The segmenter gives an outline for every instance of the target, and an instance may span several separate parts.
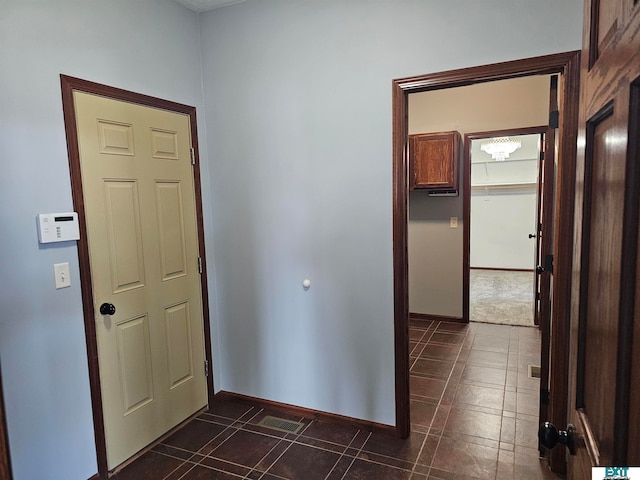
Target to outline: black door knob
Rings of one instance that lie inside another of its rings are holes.
[[[104,303],[100,306],[99,310],[102,315],[114,315],[116,311],[116,307],[113,304],[109,303]]]
[[[568,448],[571,455],[576,455],[575,448],[574,429],[573,425],[569,424],[566,431],[558,431],[554,425],[549,422],[545,422],[539,426],[538,437],[541,444],[548,449],[555,447],[559,443],[564,445]]]
[[[535,238],[538,236],[535,234],[529,234],[528,236],[530,239]]]

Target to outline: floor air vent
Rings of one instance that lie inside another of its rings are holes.
[[[533,365],[529,365],[528,368],[528,374],[529,378],[541,378],[541,374],[540,373],[541,369],[540,366]]]
[[[280,418],[271,416],[266,416],[257,424],[260,426],[283,432],[297,434],[304,425],[303,423],[297,422],[292,421]]]

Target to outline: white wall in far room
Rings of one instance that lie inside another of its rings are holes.
[[[536,194],[535,189],[527,189],[501,190],[478,190],[472,191],[471,201],[470,264],[471,268],[487,268],[529,270],[534,269],[535,239],[528,239],[528,233],[535,233],[536,211]]]
[[[538,172],[541,134],[526,135],[512,136],[510,138],[520,141],[521,147],[503,161],[498,161],[482,150],[481,145],[490,139],[474,139],[471,143],[471,167],[470,268],[491,268],[529,270],[534,269],[536,240],[527,236],[536,232]]]

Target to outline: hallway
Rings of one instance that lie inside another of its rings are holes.
[[[264,410],[252,404],[239,401],[224,401],[217,403],[182,429],[157,445],[113,478],[117,480],[163,479],[168,480],[240,479],[347,480],[440,480],[516,478],[524,480],[557,478],[548,472],[537,451],[538,380],[528,377],[528,365],[538,365],[540,342],[538,329],[477,323],[463,324],[419,321],[411,323],[410,331],[412,436],[404,440],[343,425],[334,425],[313,419],[302,419]],[[256,425],[267,414],[303,422],[304,426],[299,434],[283,433]]]

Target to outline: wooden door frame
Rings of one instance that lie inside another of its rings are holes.
[[[8,439],[8,434],[6,422],[6,417],[4,403],[3,387],[1,369],[0,370],[0,479],[12,480],[12,473],[10,457],[10,453]]]
[[[554,361],[554,374],[551,380],[552,401],[550,407],[550,420],[562,425],[566,423],[567,412],[569,323],[573,242],[573,214],[579,83],[580,51],[573,51],[543,56],[399,79],[392,81],[393,227],[394,323],[396,429],[397,436],[407,438],[410,432],[409,401],[409,357],[408,334],[409,324],[408,275],[408,94],[541,74],[561,74],[563,79],[561,91],[560,144],[556,201],[556,253],[554,291],[554,321],[552,325],[551,357]],[[552,454],[551,461],[553,470],[560,471],[564,468],[564,460],[558,463]],[[469,280],[467,274],[463,281],[467,289]]]
[[[201,282],[204,332],[205,358],[212,366],[212,359],[206,261],[203,220],[201,184],[196,112],[195,107],[92,82],[60,74],[61,82],[62,98],[74,209],[78,214],[80,226],[80,238],[78,242],[78,254],[89,374],[98,470],[99,478],[108,479],[107,455],[99,368],[92,281],[89,257],[89,251],[83,194],[74,100],[72,92],[77,91],[101,96],[113,99],[187,115],[190,122],[191,140],[195,155],[194,176],[199,253],[202,260]],[[214,399],[213,374],[209,373],[207,380],[207,392],[209,405]]]

